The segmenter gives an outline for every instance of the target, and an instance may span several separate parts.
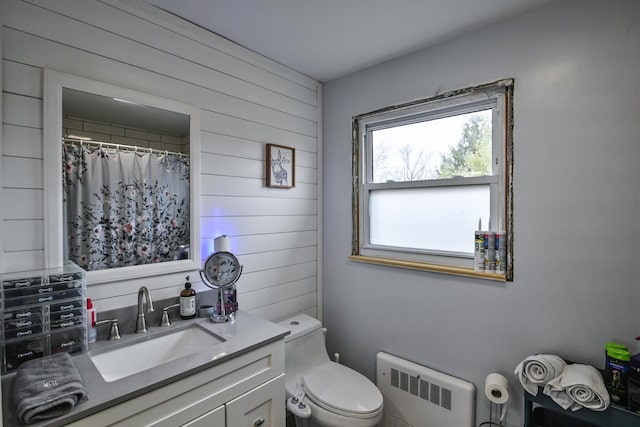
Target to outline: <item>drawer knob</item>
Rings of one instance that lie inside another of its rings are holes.
[[[254,426],[262,426],[260,425],[264,424],[265,420],[264,418],[259,418],[254,422]]]

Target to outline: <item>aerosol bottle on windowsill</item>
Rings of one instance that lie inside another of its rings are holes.
[[[484,261],[484,231],[482,231],[482,225],[481,218],[479,218],[478,229],[474,233],[474,270],[477,271],[481,271],[481,272],[485,270]]]

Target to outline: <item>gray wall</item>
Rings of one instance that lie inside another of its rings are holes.
[[[602,368],[604,343],[613,339],[632,345],[632,338],[640,333],[638,266],[640,155],[640,3],[634,0],[598,1],[560,1],[489,27],[325,84],[323,104],[324,165],[323,252],[323,312],[330,352],[340,351],[344,363],[375,379],[375,356],[378,351],[386,351],[473,382],[478,389],[477,422],[488,420],[488,403],[483,392],[485,376],[493,371],[504,374],[510,381],[511,393],[508,426],[522,426],[522,389],[513,374],[514,367],[528,355],[545,351]],[[351,116],[386,106],[507,77],[515,77],[514,281],[508,284],[350,262],[351,212]]]

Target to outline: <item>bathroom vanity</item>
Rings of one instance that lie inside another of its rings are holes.
[[[73,359],[82,377],[89,399],[79,404],[67,415],[36,424],[40,426],[95,426],[99,425],[130,426],[230,426],[247,425],[279,427],[285,425],[284,338],[289,330],[241,311],[234,322],[215,324],[206,319],[179,321],[168,327],[152,327],[147,334],[128,335],[115,342],[98,342],[91,345],[88,353],[77,355]],[[4,425],[19,425],[14,412],[15,404],[10,400],[14,374],[2,378]]]

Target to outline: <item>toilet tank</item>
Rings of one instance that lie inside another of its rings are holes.
[[[330,360],[326,350],[323,330],[320,321],[310,316],[301,314],[279,322],[280,325],[290,330],[290,335],[285,336],[285,373],[287,377],[292,379],[299,377],[312,368]]]

